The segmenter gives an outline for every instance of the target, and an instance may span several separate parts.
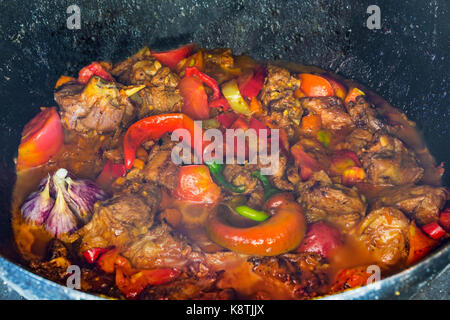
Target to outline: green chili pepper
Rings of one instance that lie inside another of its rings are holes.
[[[215,180],[226,188],[235,193],[241,193],[245,191],[245,186],[235,186],[226,180],[222,173],[223,167],[223,165],[215,163],[213,160],[212,162],[208,163],[206,163],[209,169],[211,174]]]
[[[247,206],[239,206],[235,208],[236,212],[241,215],[252,220],[261,222],[266,220],[270,217],[269,216],[266,212],[253,209]]]
[[[327,149],[330,143],[331,138],[331,134],[329,131],[323,130],[321,130],[317,132],[317,138]]]
[[[260,170],[255,170],[251,175],[256,178],[260,180],[263,186],[264,190],[264,196],[266,200],[267,200],[277,193],[280,193],[281,191],[275,188],[271,185],[267,176],[261,174]]]

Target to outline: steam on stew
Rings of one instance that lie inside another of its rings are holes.
[[[450,225],[450,211],[444,208],[449,193],[441,184],[442,166],[437,166],[411,122],[401,113],[361,86],[311,67],[256,62],[246,56],[233,56],[229,49],[206,50],[189,45],[172,51],[155,53],[146,47],[120,63],[94,62],[82,69],[77,78],[62,76],[56,83],[54,97],[58,107],[45,108],[25,126],[18,152],[16,184],[14,194],[13,226],[17,247],[32,271],[54,281],[66,284],[67,267],[75,264],[81,267],[81,290],[110,297],[138,299],[309,299],[365,285],[375,269],[384,278],[417,262],[447,238]],[[267,163],[250,160],[251,151],[263,151],[264,141],[271,153],[277,145],[274,170],[266,175]],[[232,129],[256,133],[241,146],[229,139]],[[173,149],[181,145],[173,132],[184,128],[182,163],[173,160]],[[213,144],[226,146],[225,165],[216,153],[207,153]],[[208,128],[224,139],[195,140]],[[234,161],[238,151],[244,156],[245,163]]]

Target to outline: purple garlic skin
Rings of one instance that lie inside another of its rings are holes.
[[[28,223],[33,224],[37,226],[41,226],[46,220],[50,212],[54,206],[55,201],[50,197],[50,182],[49,184],[50,179],[47,176],[47,180],[42,190],[31,193],[27,198],[21,207],[21,211],[23,219]]]
[[[94,205],[97,201],[106,199],[109,195],[94,183],[88,180],[74,180],[69,177],[66,180],[68,186],[67,189],[67,193],[69,197],[68,203],[73,212],[77,215],[80,220],[85,223],[88,222],[92,215],[93,211]]]
[[[56,192],[56,201],[45,222],[45,227],[53,236],[58,237],[64,234],[69,233],[73,231],[77,228],[77,220],[65,200],[64,192],[66,194],[65,185],[65,175],[59,174],[58,175],[59,169],[53,177],[53,181]]]

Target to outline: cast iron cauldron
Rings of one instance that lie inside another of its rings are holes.
[[[2,150],[0,158],[0,277],[12,291],[6,295],[34,299],[93,299],[97,297],[69,289],[46,280],[21,268],[21,261],[14,249],[10,224],[10,198],[15,179],[13,160],[24,124],[36,114],[41,106],[54,106],[52,89],[59,75],[72,74],[91,61],[100,59],[117,61],[147,45],[155,49],[167,49],[193,41],[203,48],[228,47],[236,54],[247,53],[257,60],[284,60],[317,66],[356,80],[369,87],[406,113],[421,129],[432,153],[438,162],[446,162],[445,185],[450,186],[450,150],[447,146],[449,134],[449,84],[450,2],[446,0],[407,0],[401,1],[363,0],[305,0],[301,1],[259,0],[198,0],[108,1],[68,0],[56,1],[43,0],[39,1],[3,1],[0,5],[0,139]],[[428,281],[448,265],[450,260],[450,244],[446,244],[428,258],[414,267],[374,284],[331,297],[352,299],[405,298],[420,285]],[[74,3],[81,9],[81,30],[68,30],[66,22],[68,17],[67,8]],[[367,6],[377,4],[381,10],[381,29],[367,29]]]

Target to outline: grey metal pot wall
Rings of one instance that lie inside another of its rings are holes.
[[[146,45],[158,49],[166,49],[193,41],[203,47],[230,47],[235,54],[247,53],[259,60],[285,60],[315,65],[363,83],[405,112],[422,129],[431,151],[439,162],[446,161],[446,171],[449,172],[450,150],[447,146],[449,134],[449,81],[450,59],[448,55],[450,39],[450,2],[446,0],[412,0],[396,1],[368,0],[316,0],[292,1],[272,0],[239,1],[228,0],[196,1],[192,0],[114,1],[69,0],[55,1],[2,1],[0,5],[0,139],[2,150],[0,157],[0,276],[13,288],[28,298],[79,298],[88,297],[49,282],[28,272],[17,266],[21,262],[14,250],[10,226],[9,201],[15,178],[12,159],[15,155],[23,126],[43,106],[53,105],[52,88],[60,74],[74,74],[90,61],[100,59],[117,61]],[[416,267],[381,282],[378,288],[370,287],[360,289],[340,296],[351,298],[386,298],[394,295],[395,289],[400,289],[401,294],[441,270],[449,261],[450,249],[448,245]],[[367,7],[376,3],[381,9],[381,30],[370,30],[366,27]],[[77,4],[81,10],[81,30],[70,30],[66,28],[67,6]],[[446,185],[450,185],[449,174],[444,178]]]

